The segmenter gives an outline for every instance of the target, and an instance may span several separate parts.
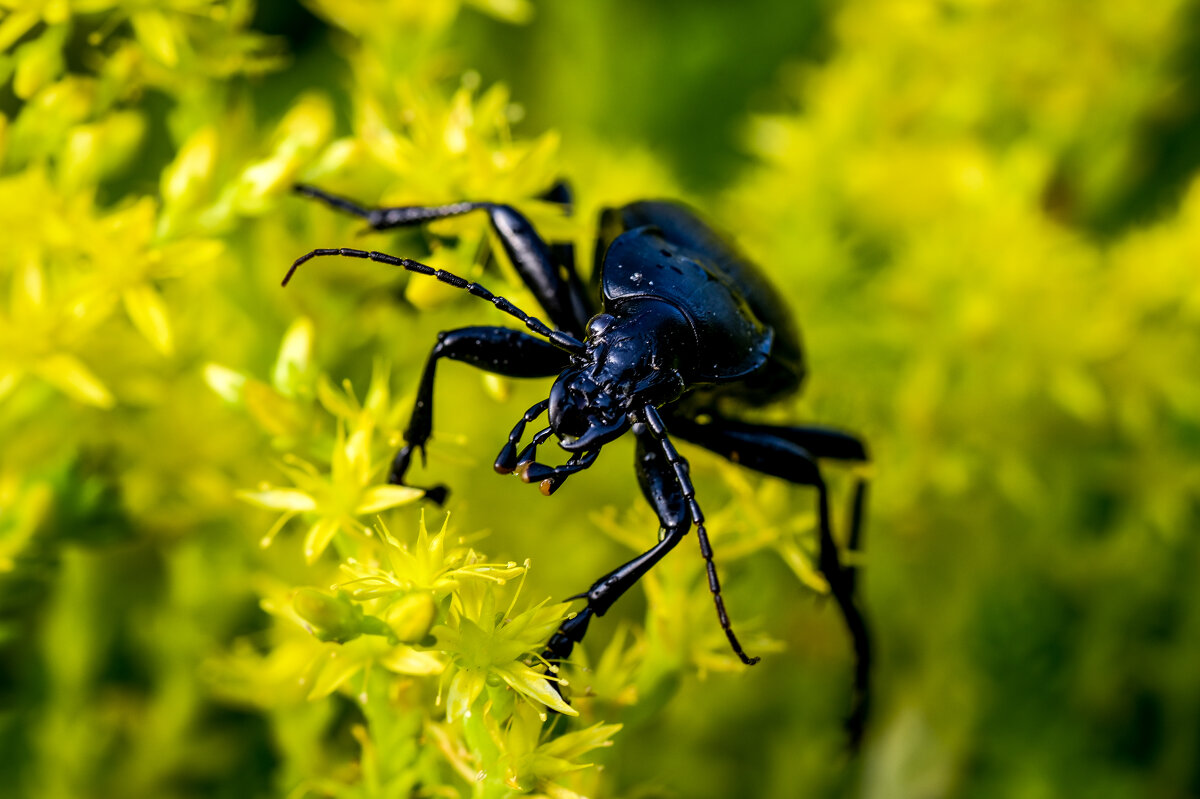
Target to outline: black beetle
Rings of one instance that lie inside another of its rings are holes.
[[[639,484],[663,526],[657,545],[596,581],[584,595],[588,606],[565,623],[547,644],[546,660],[564,660],[583,637],[592,615],[601,615],[695,525],[720,623],[737,655],[747,664],[758,662],[744,653],[726,615],[712,553],[686,461],[676,450],[671,435],[704,447],[748,468],[818,489],[819,566],[849,628],[856,655],[855,703],[848,727],[857,741],[865,718],[870,654],[867,628],[854,600],[855,570],[842,566],[831,530],[828,496],[818,460],[867,461],[865,444],[850,434],[824,427],[763,425],[730,418],[731,409],[768,405],[798,390],[806,374],[800,338],[786,305],[758,269],[688,209],[670,202],[637,202],[602,213],[591,292],[580,281],[570,245],[548,245],[522,214],[507,204],[464,202],[440,206],[367,209],[313,187],[300,185],[296,191],[366,220],[374,231],[411,225],[483,210],[514,267],[556,327],[556,331],[478,284],[409,259],[355,249],[317,249],[297,259],[283,280],[285,286],[297,267],[315,256],[345,256],[369,259],[432,277],[488,301],[522,322],[534,335],[504,327],[469,327],[440,333],[424,370],[411,420],[392,466],[390,482],[402,484],[415,450],[423,451],[431,433],[433,389],[437,362],[444,357],[509,377],[557,377],[547,399],[531,407],[512,430],[494,465],[499,473],[515,472],[550,496],[567,477],[592,465],[604,445],[632,429],[637,439],[636,467]],[[553,436],[570,455],[564,466],[552,467],[536,462],[537,447]],[[857,548],[866,486],[856,481],[848,542]],[[549,411],[549,425],[518,451],[527,424]],[[560,183],[544,197],[570,208],[570,195]],[[425,488],[427,498],[444,501],[445,487]]]

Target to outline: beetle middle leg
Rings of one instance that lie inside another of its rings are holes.
[[[298,193],[319,200],[336,209],[363,218],[373,230],[381,231],[393,228],[414,226],[479,210],[486,211],[493,230],[499,239],[511,262],[525,284],[536,297],[550,319],[556,326],[578,337],[583,335],[588,321],[594,312],[593,304],[575,270],[573,249],[548,245],[524,215],[510,205],[487,202],[460,202],[437,206],[411,206],[366,208],[312,186],[300,184],[295,187]],[[569,206],[570,198],[564,187],[556,185],[547,196],[553,202]]]
[[[742,466],[801,485],[817,488],[819,549],[818,566],[829,584],[831,593],[843,616],[851,636],[856,657],[854,708],[847,723],[854,744],[860,739],[867,711],[870,662],[870,639],[865,620],[855,600],[855,570],[842,565],[832,530],[827,489],[817,458],[867,461],[866,446],[858,439],[844,432],[822,427],[777,427],[716,418],[710,424],[700,424],[681,416],[672,416],[671,427],[678,436],[708,449]],[[860,480],[856,486],[852,508],[850,547],[858,547],[866,485]]]
[[[432,433],[433,415],[433,392],[438,361],[444,358],[464,362],[489,372],[510,377],[546,377],[558,374],[568,364],[568,355],[549,343],[524,332],[502,327],[467,327],[440,333],[425,365],[409,425],[404,434],[405,445],[396,453],[389,475],[389,483],[402,484],[415,451],[420,451],[424,462],[425,446]],[[440,503],[446,496],[445,486],[426,489],[426,497]]]

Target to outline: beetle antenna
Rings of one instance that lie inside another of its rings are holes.
[[[380,252],[346,248],[323,248],[313,250],[296,259],[282,281],[283,286],[287,285],[299,266],[315,257],[336,256],[360,258],[399,267],[414,273],[433,277],[443,283],[462,290],[491,303],[497,308],[522,322],[531,332],[544,337],[555,347],[573,354],[581,355],[586,352],[583,343],[569,334],[549,328],[544,322],[527,314],[504,297],[496,295],[477,283],[469,281],[452,273],[406,258],[401,258]]]
[[[713,552],[704,523],[704,516],[695,498],[695,489],[690,479],[688,463],[678,452],[669,438],[664,422],[653,405],[648,404],[643,407],[642,415],[651,434],[659,441],[668,462],[673,468],[678,482],[688,504],[689,511],[696,526],[701,553],[705,560],[710,592],[713,596],[720,624],[727,637],[732,648],[744,664],[753,665],[760,661],[760,657],[751,657],[746,654],[733,630],[723,601],[720,584],[713,557]]]

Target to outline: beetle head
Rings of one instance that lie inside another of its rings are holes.
[[[596,382],[587,369],[567,369],[555,382],[550,392],[549,421],[563,448],[573,453],[594,450],[618,437],[628,429],[627,413],[618,400],[606,387]]]
[[[680,355],[694,339],[680,312],[666,303],[653,300],[642,300],[624,304],[620,315],[601,313],[589,321],[585,358],[576,359],[575,366],[562,372],[551,390],[549,411],[550,423],[563,448],[572,452],[591,451],[617,438],[631,426],[630,416],[648,404],[657,406],[678,399],[684,391],[684,382],[679,372]]]

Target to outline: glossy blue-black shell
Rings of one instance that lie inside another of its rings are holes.
[[[684,314],[696,338],[696,350],[683,377],[688,385],[709,394],[733,396],[752,405],[766,404],[799,388],[806,370],[798,331],[785,304],[760,270],[687,208],[668,202],[638,202],[604,213],[600,240],[598,280],[605,310],[619,317],[632,300],[656,299],[670,304]]]

